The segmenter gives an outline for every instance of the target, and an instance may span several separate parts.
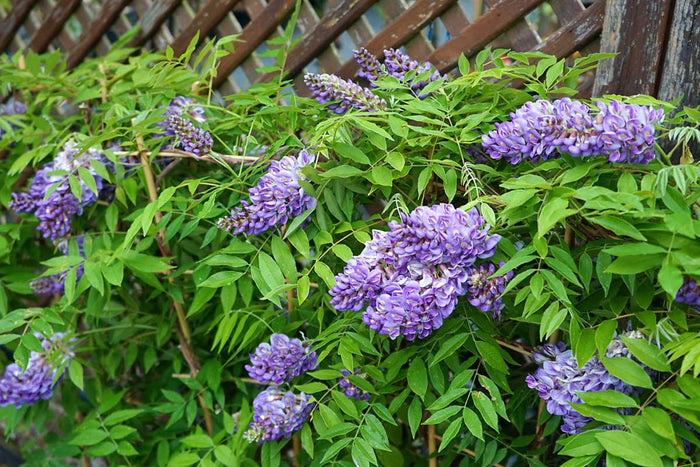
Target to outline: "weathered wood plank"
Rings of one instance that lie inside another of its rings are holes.
[[[30,13],[32,9],[38,0],[24,0],[18,4],[10,11],[8,16],[0,24],[0,51],[4,51],[8,47],[14,36]]]
[[[105,4],[96,16],[93,22],[88,25],[89,27],[85,29],[75,44],[72,50],[68,51],[67,66],[71,69],[83,60],[118,17],[121,12],[130,0],[111,0]]]
[[[598,38],[602,30],[604,20],[606,4],[606,0],[597,0],[595,3],[574,17],[572,21],[549,36],[533,50],[542,52],[563,58],[584,47]]]
[[[683,96],[679,105],[692,107],[700,105],[700,0],[676,0],[673,16],[668,34],[668,38],[665,59],[659,82],[658,97],[664,100],[671,100]]]
[[[367,10],[378,0],[345,0],[323,17],[313,30],[306,34],[298,44],[290,51],[284,72],[286,77],[291,77],[297,74],[335,39],[339,36]],[[261,80],[267,81],[278,75],[278,73],[266,73]]]
[[[171,45],[176,55],[181,55],[186,49],[193,37],[199,32],[199,37],[202,38],[224,18],[227,12],[233,8],[239,0],[211,0],[203,6],[192,20],[175,39]]]
[[[523,19],[515,24],[513,27],[508,30],[491,45],[494,47],[506,47],[520,52],[529,50],[539,44],[541,40],[538,34],[527,21]],[[484,0],[484,4],[489,8],[495,7],[499,0]]]
[[[80,0],[61,0],[55,6],[29,41],[29,48],[38,53],[42,53],[47,49],[51,42],[59,33],[71,15],[80,4]]]
[[[620,52],[616,57],[602,62],[598,67],[594,86],[593,95],[614,94],[630,95],[643,93],[654,94],[658,84],[658,76],[662,61],[665,41],[673,0],[608,0],[601,38],[601,52]]]
[[[154,35],[169,15],[179,4],[181,0],[157,0],[150,6],[139,20],[140,29],[128,44],[129,47],[140,47]]]
[[[222,57],[218,70],[218,74],[214,81],[214,85],[217,86],[223,82],[229,74],[255,50],[281,22],[291,10],[294,6],[295,0],[272,0],[261,14],[251,20],[251,21],[243,30],[239,38],[242,42],[238,43],[233,53]]]
[[[364,45],[370,52],[381,58],[385,49],[398,47],[410,37],[418,32],[453,4],[455,0],[418,0]],[[345,62],[337,73],[340,77],[351,78],[359,68],[356,62],[352,59]]]
[[[406,52],[411,57],[422,58],[427,56],[435,49],[419,27],[415,35],[402,42]],[[409,9],[409,5],[403,0],[385,0],[378,4],[388,21],[384,29],[389,26]],[[394,47],[397,47],[402,44],[398,44]]]
[[[458,35],[436,49],[427,59],[441,71],[448,71],[455,66],[461,53],[468,57],[474,55],[487,44],[510,27],[516,22],[543,1],[541,0],[503,0],[487,11],[468,26]]]
[[[580,0],[550,0],[549,3],[557,17],[560,25],[564,25],[568,23],[576,16],[585,9]]]

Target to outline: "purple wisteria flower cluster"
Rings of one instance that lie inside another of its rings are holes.
[[[33,213],[39,221],[38,230],[43,233],[44,237],[53,241],[69,233],[73,216],[82,214],[84,208],[94,204],[98,198],[111,192],[112,188],[95,170],[93,163],[98,163],[110,169],[111,163],[103,152],[96,148],[90,148],[83,152],[74,141],[68,141],[56,155],[53,162],[44,165],[36,174],[28,193],[12,193],[12,199],[8,206],[17,212]],[[84,181],[79,178],[78,168],[84,168],[92,175],[97,191],[93,192]],[[72,192],[69,181],[70,176],[76,176],[80,181],[80,199]]]
[[[317,356],[315,352],[310,352],[310,343],[295,338],[291,339],[283,334],[272,334],[270,341],[259,344],[254,353],[250,354],[251,364],[244,366],[251,378],[262,383],[268,383],[281,384],[317,367]]]
[[[614,390],[629,395],[638,393],[639,389],[626,383],[609,373],[598,358],[594,356],[580,369],[571,350],[567,349],[564,343],[560,342],[556,344],[546,344],[538,351],[533,353],[533,358],[539,367],[534,374],[526,376],[526,382],[529,387],[538,391],[539,397],[546,401],[546,408],[550,414],[562,416],[561,430],[568,434],[578,433],[592,418],[584,416],[574,410],[569,403],[584,403],[577,393],[584,392],[595,392],[607,390]],[[616,357],[622,357],[631,358],[631,354],[620,338],[614,338],[606,351],[605,356],[609,358]],[[637,338],[642,334],[632,330],[627,336]]]
[[[471,268],[468,275],[468,299],[469,303],[485,313],[492,313],[493,319],[499,319],[504,306],[501,297],[505,289],[507,282],[514,276],[514,272],[510,271],[504,276],[500,276],[489,278],[496,272],[496,268],[493,263],[487,262],[475,267]],[[503,266],[504,262],[500,262],[498,267]]]
[[[370,397],[370,394],[363,390],[359,388],[354,384],[350,381],[349,376],[355,376],[359,375],[357,367],[352,373],[348,370],[344,369],[341,369],[340,372],[342,376],[339,380],[338,385],[343,391],[346,397],[350,398],[354,398],[356,400],[361,400],[368,401]]]
[[[311,397],[303,393],[284,392],[276,387],[270,387],[258,395],[253,402],[254,413],[250,428],[243,436],[250,442],[276,440],[290,437],[293,432],[299,429],[313,408]],[[254,353],[250,354],[251,364],[244,366],[251,378],[261,383],[281,384],[317,367],[317,354],[310,351],[310,343],[295,338],[291,339],[283,334],[273,334],[270,339],[270,343],[260,343]]]
[[[290,437],[292,433],[300,429],[304,422],[311,412],[314,406],[310,396],[303,393],[295,394],[291,391],[285,392],[276,387],[270,387],[257,395],[253,402],[254,415],[249,429],[243,434],[244,438],[250,442],[263,441],[272,441]]]
[[[360,255],[350,259],[343,272],[336,276],[336,284],[329,292],[332,298],[330,303],[340,311],[359,311],[366,305],[363,320],[370,328],[393,339],[403,334],[408,340],[425,338],[442,325],[444,319],[450,315],[456,306],[458,297],[467,293],[470,272],[477,259],[484,259],[494,255],[500,235],[488,235],[489,227],[476,209],[465,212],[449,204],[439,204],[431,207],[421,206],[409,214],[400,214],[401,222],[389,222],[389,231],[373,231],[373,236]]]
[[[700,311],[700,285],[696,280],[686,276],[683,280],[683,283],[675,298],[676,302],[690,305]]]
[[[26,369],[22,369],[18,364],[12,363],[6,367],[4,375],[0,381],[0,406],[6,406],[13,405],[18,408],[24,405],[32,405],[41,400],[47,400],[51,398],[55,388],[64,376],[68,364],[73,355],[71,348],[65,344],[65,333],[56,333],[49,339],[43,339],[40,334],[35,333],[36,337],[42,339],[41,344],[43,349],[42,353],[31,351],[29,360]],[[57,375],[58,370],[62,370],[61,374]]]
[[[302,168],[313,163],[315,159],[315,155],[303,149],[297,157],[287,155],[278,161],[272,161],[267,173],[261,177],[256,186],[249,190],[250,201],[242,200],[241,205],[234,208],[228,216],[219,219],[217,226],[236,235],[245,232],[247,236],[257,235],[274,227],[286,224],[289,219],[297,216],[316,205],[316,199],[304,191],[299,182],[306,180],[301,173]]]
[[[170,103],[167,109],[164,113],[165,120],[159,123],[158,125],[166,136],[171,136],[176,138],[174,147],[194,154],[198,156],[204,156],[210,153],[213,145],[213,140],[210,133],[195,125],[195,123],[201,125],[205,123],[204,110],[201,106],[195,105],[193,99],[182,96],[177,96]]]
[[[65,280],[68,273],[72,268],[55,274],[40,277],[30,282],[30,286],[36,294],[41,295],[63,294],[65,287]],[[58,244],[58,249],[67,257],[70,253],[68,240],[63,239]],[[78,252],[81,257],[85,258],[84,249],[84,236],[75,238],[78,248]],[[78,282],[82,276],[84,271],[84,263],[82,262],[75,266],[76,272],[76,282]]]
[[[342,114],[353,108],[363,111],[370,112],[374,112],[386,109],[386,101],[380,98],[367,89],[349,80],[345,80],[335,75],[329,74],[309,74],[305,74],[304,81],[307,86],[312,92],[317,101],[324,104],[328,104],[328,108],[338,114]]]
[[[18,101],[12,101],[7,103],[0,105],[0,116],[8,116],[20,114],[25,114],[27,110],[25,105]],[[6,132],[6,131],[3,125],[0,125],[0,140]],[[8,122],[10,128],[15,129],[18,127],[14,123]]]
[[[654,158],[655,125],[663,120],[663,109],[624,103],[617,101],[597,103],[598,112],[595,116],[586,104],[565,98],[551,102],[543,99],[526,103],[510,115],[510,121],[496,123],[496,128],[482,136],[482,144],[486,153],[493,159],[504,159],[514,165],[527,160],[537,162],[557,157],[560,152],[566,152],[575,157],[606,156],[610,162],[646,164]]]

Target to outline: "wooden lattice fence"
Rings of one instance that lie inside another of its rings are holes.
[[[586,5],[578,0],[382,0],[302,0],[294,35],[302,39],[292,48],[284,70],[288,77],[296,77],[298,86],[304,70],[335,73],[345,77],[352,77],[357,69],[349,54],[352,49],[362,46],[379,55],[384,49],[403,47],[413,58],[430,61],[443,71],[453,70],[461,53],[471,57],[487,44],[521,51],[538,50],[562,57],[598,50],[606,0],[589,1]],[[263,73],[258,69],[271,63],[264,55],[266,41],[278,36],[296,5],[296,0],[210,0],[205,2],[186,0],[110,0],[106,1],[54,0],[5,0],[5,6],[0,0],[0,50],[12,53],[30,48],[36,52],[58,49],[65,51],[69,66],[75,66],[87,57],[105,54],[113,42],[135,24],[140,28],[129,45],[152,49],[163,49],[170,44],[176,54],[183,52],[198,30],[202,38],[239,34],[233,53],[222,58],[215,84],[225,93],[235,92],[254,83],[271,79],[276,73]],[[592,84],[582,82],[582,95],[589,94]]]

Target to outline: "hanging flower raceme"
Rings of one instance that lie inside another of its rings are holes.
[[[345,80],[335,75],[327,74],[306,74],[304,78],[304,82],[311,91],[317,101],[324,104],[328,104],[328,108],[338,114],[342,114],[353,108],[363,111],[372,112],[386,109],[386,101],[380,98],[367,89],[360,86],[349,80]]]
[[[678,291],[675,300],[676,302],[690,305],[694,307],[700,312],[700,285],[696,280],[686,276],[684,277],[682,286]]]
[[[637,393],[640,389],[630,385],[610,374],[598,358],[594,356],[585,365],[579,369],[576,359],[571,350],[567,349],[564,343],[560,342],[556,344],[546,344],[538,351],[533,353],[533,358],[539,367],[535,373],[527,376],[526,382],[529,387],[538,391],[539,397],[546,401],[546,408],[550,414],[562,416],[561,430],[568,434],[578,433],[592,418],[584,416],[573,409],[569,403],[583,403],[577,392],[595,392],[607,390],[614,390],[629,395]],[[609,358],[616,357],[631,358],[631,354],[620,338],[614,338],[606,351],[605,356]],[[641,334],[632,332],[625,335],[636,338]]]
[[[381,63],[373,54],[364,47],[353,51],[353,56],[359,67],[358,76],[369,81],[371,86],[375,86],[374,81],[382,75]]]
[[[354,369],[352,373],[345,369],[341,369],[340,372],[342,376],[339,380],[338,384],[347,398],[353,398],[356,400],[362,400],[366,401],[370,399],[370,394],[363,390],[359,388],[354,384],[350,381],[349,376],[354,375],[352,376],[358,375],[358,369]]]
[[[0,105],[0,116],[8,116],[26,113],[26,107],[23,103],[16,101],[13,101]],[[3,125],[0,125],[0,140],[6,132],[6,131]],[[17,127],[11,120],[8,124],[12,129],[16,129]]]
[[[466,294],[470,268],[479,259],[488,258],[494,254],[500,235],[488,235],[489,227],[475,208],[466,213],[448,204],[440,204],[431,207],[421,206],[409,214],[401,214],[401,223],[393,221],[389,223],[390,232],[373,231],[373,239],[366,244],[362,253],[349,261],[343,272],[336,277],[336,284],[329,292],[332,298],[330,303],[337,309],[358,311],[367,305],[362,319],[370,328],[393,339],[403,334],[408,340],[427,337],[453,312],[459,296]]]
[[[505,289],[508,280],[512,279],[514,274],[511,270],[504,276],[500,276],[489,279],[495,272],[496,268],[494,264],[488,262],[475,267],[471,268],[468,274],[468,299],[469,303],[485,313],[492,313],[493,319],[499,319],[504,306],[501,297]],[[499,266],[503,266],[504,262],[500,262]]]
[[[64,376],[65,370],[74,354],[66,342],[64,333],[57,333],[49,339],[42,339],[41,344],[44,352],[37,352],[31,351],[27,366],[24,370],[14,362],[6,367],[4,376],[0,380],[0,406],[6,406],[13,405],[18,408],[24,405],[32,405],[41,400],[47,400],[51,398],[55,388]],[[42,335],[35,333],[36,337],[41,339]],[[62,371],[61,375],[57,375],[58,371]]]
[[[655,125],[663,119],[663,110],[615,101],[597,104],[599,112],[596,116],[592,115],[588,106],[581,102],[565,98],[551,102],[543,100],[526,103],[510,115],[510,121],[496,123],[496,128],[481,137],[485,152],[493,159],[504,159],[513,164],[528,160],[538,162],[558,156],[560,152],[566,152],[575,157],[586,157],[603,154],[612,162],[637,163],[646,164],[656,156],[653,149]]]
[[[92,163],[97,163],[109,168],[112,164],[99,149],[93,148],[83,151],[72,141],[68,141],[62,150],[58,152],[53,162],[44,165],[36,174],[28,193],[13,193],[9,207],[17,212],[33,213],[39,221],[38,229],[45,237],[54,241],[58,238],[66,236],[70,230],[72,217],[82,214],[84,208],[94,204],[99,197],[111,192],[112,187],[96,171]],[[80,200],[73,194],[69,181],[70,175],[78,177],[80,189]],[[92,188],[80,177],[79,168],[87,169],[94,181]]]
[[[213,140],[210,133],[204,130],[199,126],[205,123],[204,109],[200,106],[196,105],[194,99],[181,96],[176,96],[169,104],[167,109],[163,115],[166,118],[157,125],[162,129],[164,135],[176,138],[173,147],[179,149],[192,153],[198,156],[203,156],[209,154],[213,145]]]
[[[36,294],[41,295],[63,294],[65,287],[65,280],[68,273],[72,268],[55,274],[39,277],[31,282],[30,286]],[[64,239],[58,243],[58,249],[66,256],[70,255],[68,241]],[[78,254],[83,258],[85,257],[84,250],[84,236],[75,238],[78,248]],[[84,269],[84,263],[82,262],[73,267],[76,269],[76,283],[82,277]]]
[[[281,384],[294,378],[308,371],[314,370],[317,365],[317,356],[315,352],[310,352],[310,342],[292,339],[283,334],[273,334],[270,339],[270,343],[260,343],[253,354],[250,354],[251,364],[244,366],[252,379],[262,383],[268,383]]]
[[[312,410],[314,405],[311,401],[311,397],[303,393],[295,394],[290,391],[285,393],[276,387],[271,387],[257,395],[253,402],[253,420],[250,424],[250,429],[244,433],[244,438],[251,442],[260,441],[272,441],[290,437],[292,433],[300,428]]]
[[[249,190],[250,200],[241,201],[241,205],[234,208],[229,216],[219,219],[217,226],[227,231],[231,231],[235,235],[245,232],[248,236],[257,235],[274,227],[283,225],[290,219],[316,206],[316,199],[304,191],[299,182],[301,180],[307,181],[300,172],[302,168],[313,163],[315,159],[315,155],[303,149],[297,157],[287,155],[278,161],[272,161],[267,173],[261,177],[257,185]]]

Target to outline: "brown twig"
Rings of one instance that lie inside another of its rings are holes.
[[[430,457],[429,460],[429,467],[437,467],[438,463],[437,462],[437,457],[432,455],[436,453],[436,441],[437,437],[435,425],[431,424],[432,425],[428,425],[428,434],[427,432],[428,439],[428,449]]]
[[[190,152],[179,150],[162,150],[156,153],[156,156],[163,157],[189,158],[207,162],[218,162],[217,159],[220,159],[232,165],[241,164],[250,164],[260,162],[262,158],[255,156],[231,155],[212,153],[212,156],[199,156]],[[140,150],[136,152],[128,151],[112,151],[115,155],[126,156],[144,156],[148,157],[154,153],[152,151]]]
[[[186,319],[186,315],[181,303],[172,297],[171,301],[172,305],[175,310],[178,322],[178,328],[175,330],[179,340],[179,348],[190,369],[192,378],[196,378],[201,365],[190,343],[191,339],[191,332]],[[155,202],[158,197],[155,181],[145,149],[145,144],[141,136],[137,135],[136,140],[139,151],[137,154],[140,158],[143,169],[149,195],[150,202]],[[197,398],[204,415],[205,428],[208,434],[212,436],[213,430],[213,423],[211,413],[200,393]],[[162,255],[167,257],[171,256],[171,250],[168,244],[164,239],[162,230],[155,237]],[[156,211],[154,218],[157,224],[162,217],[160,212]],[[171,282],[174,280],[171,276],[168,280]]]

